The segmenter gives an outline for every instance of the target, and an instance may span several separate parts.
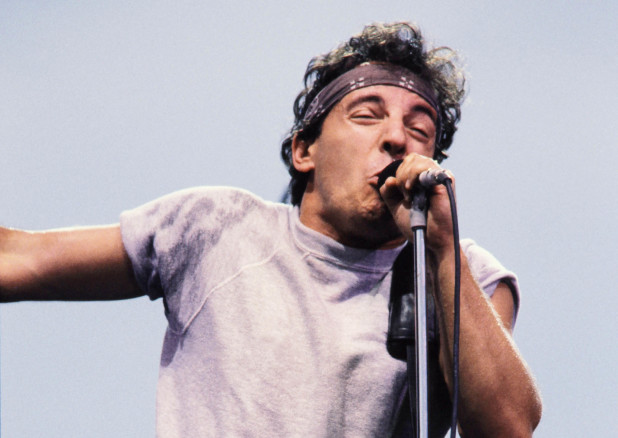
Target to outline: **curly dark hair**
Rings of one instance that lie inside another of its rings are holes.
[[[293,205],[299,205],[306,187],[309,174],[295,170],[292,160],[292,143],[294,136],[298,135],[299,139],[312,143],[320,134],[323,121],[327,113],[306,127],[303,118],[311,102],[324,87],[340,75],[367,61],[392,63],[408,69],[432,85],[438,100],[442,127],[436,142],[434,158],[439,162],[447,157],[445,151],[451,145],[457,124],[460,118],[460,109],[465,93],[464,88],[465,80],[462,69],[458,66],[455,52],[446,46],[427,50],[420,31],[414,24],[402,22],[387,24],[376,23],[366,26],[360,34],[354,36],[330,52],[313,58],[309,61],[304,77],[304,88],[296,97],[293,108],[295,119],[293,126],[281,144],[281,155],[291,177],[287,196]]]

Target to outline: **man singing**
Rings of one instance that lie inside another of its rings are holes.
[[[450,49],[427,49],[418,28],[406,23],[371,25],[331,52],[311,59],[305,74],[305,86],[294,103],[295,123],[282,144],[281,154],[290,172],[290,205],[267,202],[243,190],[220,187],[191,188],[169,195],[122,214],[118,225],[40,232],[0,229],[0,290],[2,301],[39,300],[111,300],[148,295],[152,300],[162,298],[168,323],[162,352],[157,397],[157,436],[162,437],[363,437],[410,436],[405,362],[392,358],[385,347],[393,263],[412,237],[409,219],[410,197],[423,170],[438,168],[452,142],[460,114],[464,80]],[[533,378],[511,337],[520,298],[515,276],[470,239],[462,241],[459,424],[462,437],[529,437],[541,418],[541,401]],[[428,191],[427,237],[429,284],[435,312],[437,354],[429,369],[433,395],[429,406],[431,436],[444,436],[449,427],[453,361],[454,244],[448,194],[442,185]],[[378,175],[389,163],[403,159],[395,175],[379,187]]]

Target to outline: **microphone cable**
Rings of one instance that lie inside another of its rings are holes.
[[[460,297],[461,275],[461,261],[458,220],[454,192],[452,186],[452,181],[449,177],[443,183],[445,186],[449,197],[453,230],[453,235],[455,259],[454,286],[454,303],[453,326],[453,395],[451,425],[451,438],[456,438],[459,390],[459,357],[460,315]]]

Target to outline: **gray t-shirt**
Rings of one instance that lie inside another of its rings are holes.
[[[122,236],[140,286],[153,299],[163,297],[169,325],[164,340],[157,395],[157,437],[374,437],[391,435],[405,388],[405,364],[390,357],[385,348],[391,269],[400,249],[371,251],[346,247],[301,224],[297,207],[266,202],[245,191],[228,188],[195,188],[177,192],[121,215]],[[461,244],[480,285],[490,296],[500,280],[507,280],[518,297],[516,279],[489,254],[468,240]]]

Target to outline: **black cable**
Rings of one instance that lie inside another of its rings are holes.
[[[446,187],[450,202],[452,221],[455,258],[455,273],[454,296],[453,346],[453,400],[451,424],[451,437],[456,438],[459,389],[459,345],[460,323],[460,302],[461,262],[460,251],[459,232],[457,215],[455,199],[451,180],[447,179],[444,183]]]

